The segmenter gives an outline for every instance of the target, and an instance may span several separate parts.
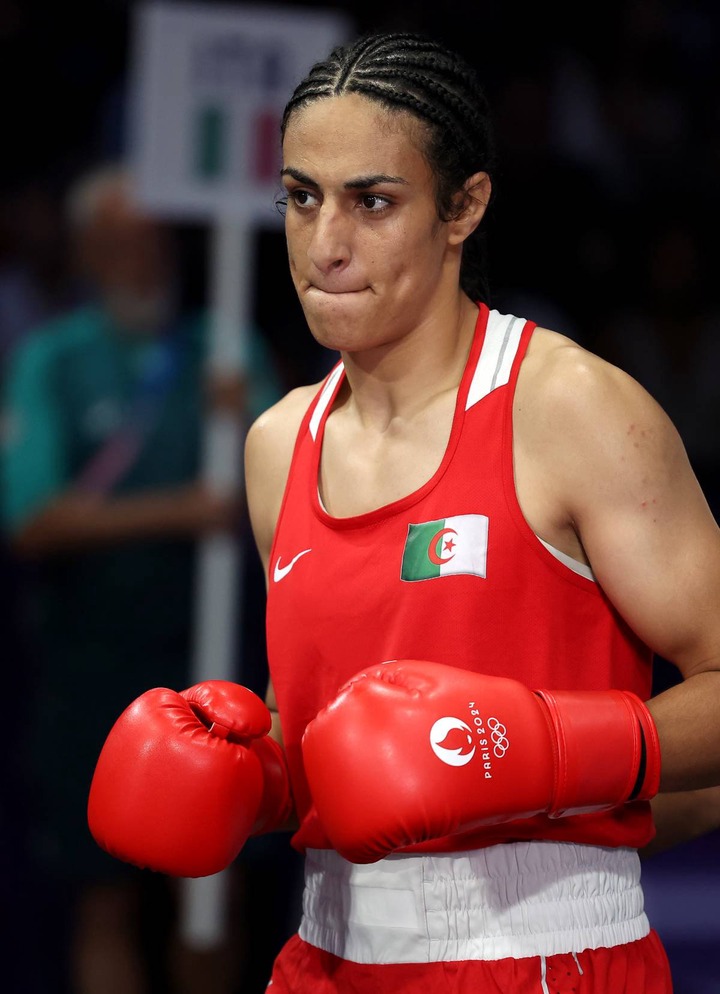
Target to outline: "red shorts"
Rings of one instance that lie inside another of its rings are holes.
[[[656,933],[652,931],[646,937],[627,944],[544,957],[539,956],[519,959],[471,960],[434,963],[360,964],[342,959],[305,942],[296,935],[287,942],[277,957],[268,988],[269,994],[423,994],[672,994],[672,984],[667,956]]]

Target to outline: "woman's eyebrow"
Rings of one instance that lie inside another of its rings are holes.
[[[347,181],[343,185],[345,189],[365,189],[382,184],[398,184],[407,185],[408,181],[399,176],[378,173],[357,177]],[[281,176],[289,176],[301,184],[319,188],[320,184],[310,176],[294,167],[289,166],[282,169]]]
[[[281,172],[281,176],[289,176],[298,182],[309,186],[319,187],[319,184],[309,176],[301,171],[293,167],[284,167]]]
[[[372,174],[374,175],[362,176],[348,181],[343,185],[347,189],[363,189],[382,184],[400,184],[407,185],[407,180],[401,177],[384,174]]]

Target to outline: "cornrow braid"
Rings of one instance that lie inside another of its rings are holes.
[[[495,146],[486,96],[474,71],[462,58],[438,42],[418,34],[398,32],[365,35],[349,45],[336,47],[325,60],[315,64],[293,92],[284,110],[281,131],[283,137],[289,120],[294,112],[314,100],[355,93],[377,102],[389,110],[411,114],[425,125],[424,155],[435,177],[435,197],[440,220],[449,220],[461,213],[466,204],[458,202],[458,195],[470,175],[482,171],[492,174],[495,164]],[[484,229],[480,227],[464,243],[460,277],[462,289],[473,299],[489,301]]]

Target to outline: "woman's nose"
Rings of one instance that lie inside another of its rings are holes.
[[[340,210],[328,204],[323,204],[316,216],[312,235],[308,249],[308,256],[313,265],[321,272],[328,273],[344,268],[349,262],[351,257],[351,222]]]

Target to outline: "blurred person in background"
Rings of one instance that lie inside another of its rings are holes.
[[[71,994],[143,994],[155,989],[141,927],[161,883],[157,876],[124,866],[97,849],[86,826],[87,792],[97,754],[108,728],[129,701],[151,682],[180,689],[189,682],[196,547],[198,538],[213,532],[233,533],[243,524],[241,493],[219,496],[200,481],[202,424],[210,406],[220,403],[252,418],[280,396],[272,362],[257,335],[252,338],[247,381],[209,382],[204,370],[207,315],[184,312],[180,305],[179,259],[172,231],[136,205],[123,167],[109,165],[79,179],[66,200],[71,240],[89,301],[25,334],[11,354],[4,382],[3,509],[7,543],[24,572],[23,630],[29,641],[33,672],[33,705],[28,727],[31,823],[30,855],[44,887],[61,897],[67,950],[62,967]],[[182,990],[193,990],[186,971]],[[157,898],[156,910],[174,899]]]

